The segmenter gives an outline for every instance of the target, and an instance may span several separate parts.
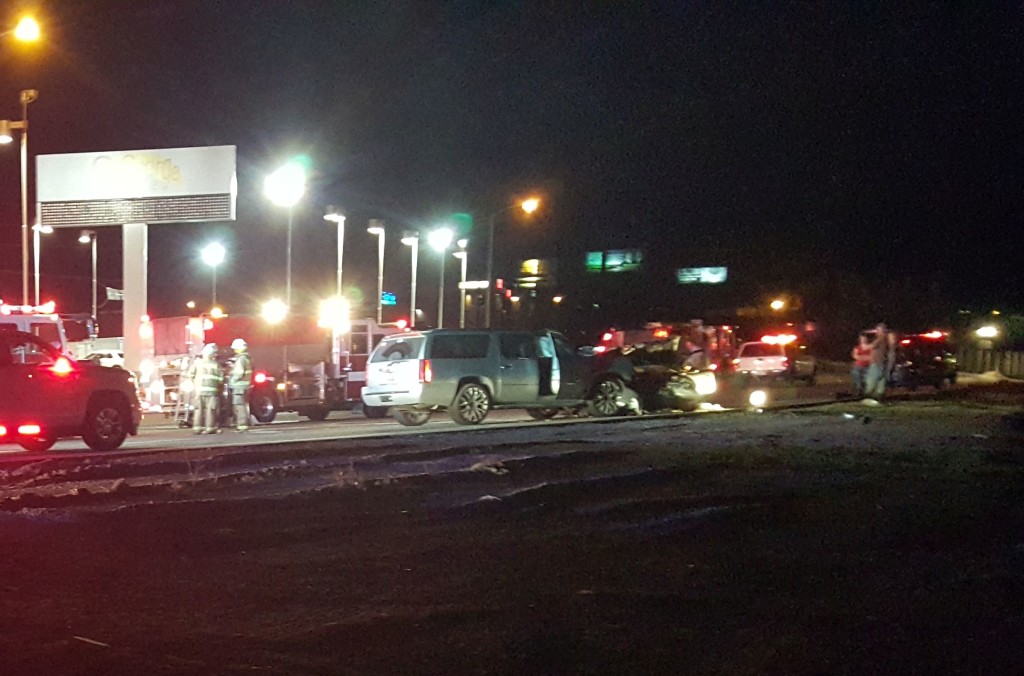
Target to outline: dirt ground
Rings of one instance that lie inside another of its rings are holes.
[[[788,412],[696,415],[673,419],[538,426],[526,430],[434,435],[428,440],[338,442],[332,449],[313,448],[301,462],[270,453],[242,460],[202,458],[130,460],[72,469],[70,460],[0,473],[0,663],[4,674],[268,673],[273,674],[865,674],[1020,674],[1024,666],[1024,389],[1007,384],[869,407],[840,403]]]

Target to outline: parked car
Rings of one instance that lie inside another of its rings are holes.
[[[786,355],[784,346],[778,342],[751,341],[742,343],[735,357],[731,361],[731,371],[738,376],[749,378],[784,378],[790,370],[789,359]]]
[[[904,335],[897,340],[896,360],[892,376],[892,385],[913,389],[925,385],[940,388],[947,384],[954,385],[957,379],[957,360],[950,350],[944,335],[939,332]]]
[[[125,363],[123,351],[115,350],[98,350],[90,353],[83,358],[82,361],[89,361],[102,366],[113,367],[119,367],[123,368]]]
[[[125,369],[100,366],[90,362],[74,360],[43,339],[27,332],[12,331],[0,333],[0,432],[0,442],[15,442],[30,451],[47,451],[59,438],[80,436],[92,450],[107,451],[119,448],[129,434],[136,435],[141,416],[134,377]]]
[[[425,424],[435,411],[446,411],[458,424],[476,424],[483,421],[490,410],[497,408],[523,408],[536,419],[550,418],[562,410],[578,410],[586,407],[591,415],[605,416],[618,414],[625,407],[624,392],[632,376],[631,365],[624,359],[589,357],[573,350],[564,337],[553,331],[455,330],[438,329],[385,336],[370,356],[361,398],[370,415],[387,409],[400,424],[412,426]]]

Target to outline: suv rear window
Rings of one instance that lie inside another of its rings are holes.
[[[430,348],[430,359],[481,359],[487,356],[490,340],[490,334],[452,334],[448,335],[437,335],[433,337]]]
[[[418,336],[383,342],[380,346],[373,354],[371,358],[371,363],[410,359],[418,356],[425,337]]]
[[[758,342],[745,344],[741,348],[741,352],[739,356],[742,358],[756,357],[774,357],[783,356],[782,347],[776,344]]]

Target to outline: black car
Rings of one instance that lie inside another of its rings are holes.
[[[892,376],[892,385],[915,389],[920,386],[929,386],[940,388],[947,384],[954,385],[957,378],[957,362],[944,335],[939,332],[906,335],[900,336],[897,343],[896,358]]]

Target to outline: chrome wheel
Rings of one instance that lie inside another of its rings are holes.
[[[617,415],[623,407],[619,404],[624,388],[623,383],[615,378],[606,378],[598,383],[588,404],[588,410],[594,417],[607,417]]]
[[[478,384],[468,383],[460,388],[449,410],[450,415],[456,423],[465,425],[481,423],[486,417],[490,408],[490,396],[486,388]]]

